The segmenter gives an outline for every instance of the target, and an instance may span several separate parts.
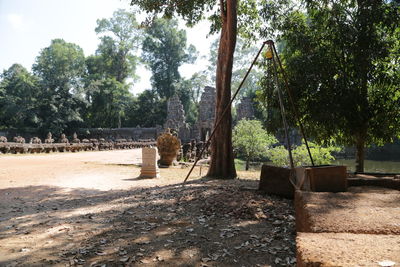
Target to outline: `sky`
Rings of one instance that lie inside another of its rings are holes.
[[[100,41],[94,30],[96,26],[96,19],[110,18],[115,10],[121,8],[129,10],[130,0],[0,0],[0,73],[15,63],[19,63],[29,70],[42,49],[49,46],[52,39],[61,38],[68,42],[77,44],[84,50],[85,56],[93,55]],[[196,71],[204,70],[208,63],[206,59],[212,39],[207,37],[209,27],[207,22],[202,22],[193,28],[187,29],[188,44],[194,44],[199,52],[199,58],[194,65],[185,65],[180,68],[181,76],[188,78]],[[136,94],[151,87],[150,82],[151,72],[140,66],[137,73],[142,79],[131,88],[132,93]]]

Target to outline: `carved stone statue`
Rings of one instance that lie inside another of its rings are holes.
[[[181,146],[179,139],[177,137],[172,135],[169,128],[168,127],[164,134],[160,135],[157,140],[157,146],[160,157],[160,164],[166,167],[170,166],[176,158],[179,152],[179,150]]]
[[[67,139],[65,134],[61,134],[60,141],[60,143],[64,143],[68,144],[69,142],[69,140]]]
[[[38,137],[34,137],[30,139],[30,144],[41,144],[42,142],[40,138]]]
[[[17,136],[13,138],[13,141],[17,143],[24,144],[25,143],[25,139],[24,138],[20,136]]]
[[[72,143],[81,143],[81,141],[82,140],[78,139],[76,132],[75,134],[74,132],[73,137]]]
[[[52,135],[50,131],[47,135],[46,139],[45,140],[46,145],[47,144],[51,144],[54,143],[54,138],[53,140]]]

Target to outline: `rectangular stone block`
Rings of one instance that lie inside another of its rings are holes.
[[[319,166],[305,167],[300,167],[296,168],[297,186],[303,190],[307,191],[322,192],[343,192],[347,191],[347,173],[346,166],[323,165]]]
[[[341,266],[345,267],[350,266],[398,266],[400,262],[400,235],[385,235],[363,234],[339,233],[298,233],[296,238],[297,256],[297,267],[334,266]],[[379,262],[394,262],[394,265],[384,265]]]
[[[159,173],[159,169],[157,163],[157,159],[158,153],[157,148],[149,147],[146,147],[142,148],[142,164],[140,177],[147,178],[157,178],[160,176]]]
[[[294,187],[290,181],[290,176],[293,170],[286,168],[278,167],[264,164],[262,167],[259,186],[259,190],[266,193],[280,196],[293,199],[294,195]]]

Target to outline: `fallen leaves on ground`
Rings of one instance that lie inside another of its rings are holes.
[[[0,251],[6,249],[11,253],[9,259],[3,261],[5,266],[33,265],[88,266],[130,266],[134,265],[159,266],[295,266],[295,235],[293,207],[291,201],[267,195],[261,195],[256,191],[257,181],[243,180],[224,181],[199,179],[184,185],[179,184],[114,191],[101,192],[89,195],[83,193],[74,196],[49,194],[40,195],[36,200],[20,199],[18,203],[11,207],[1,209],[2,215],[0,238],[9,242],[7,246],[0,245]],[[37,260],[37,255],[47,256]],[[48,239],[53,241],[47,244]]]

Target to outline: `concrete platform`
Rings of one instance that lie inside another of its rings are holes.
[[[361,234],[339,233],[299,233],[296,240],[297,248],[297,266],[365,266],[380,266],[378,262],[387,261],[391,261],[397,264],[393,266],[400,266],[400,236],[396,235],[381,235]]]

